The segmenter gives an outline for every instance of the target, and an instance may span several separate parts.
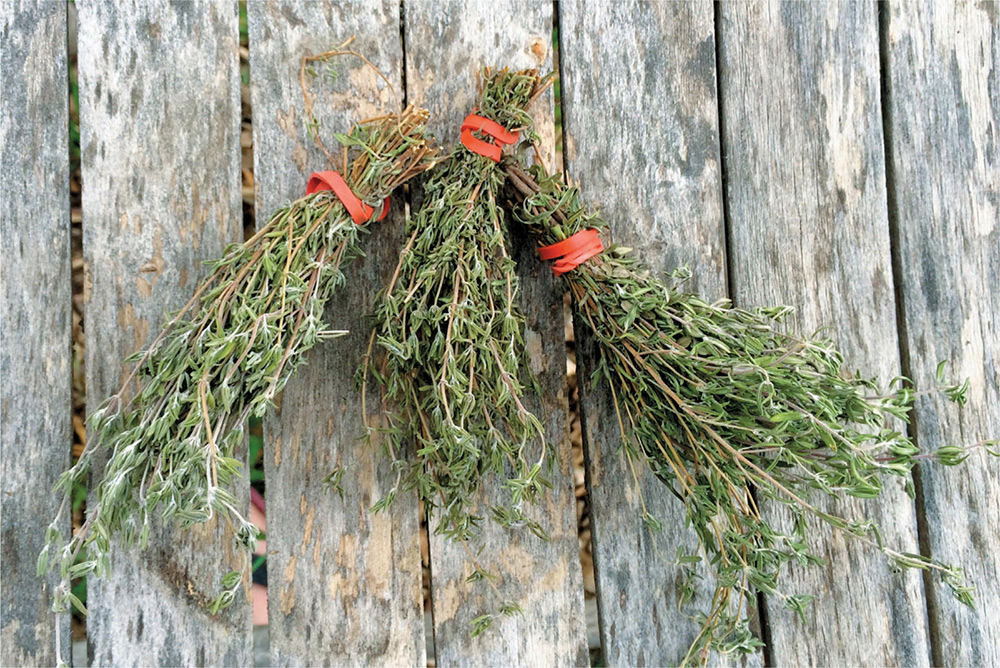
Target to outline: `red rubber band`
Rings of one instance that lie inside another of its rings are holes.
[[[466,129],[483,132],[496,140],[504,144],[511,144],[518,140],[518,132],[513,132],[508,130],[498,123],[490,119],[471,113],[464,119],[461,129],[466,131]]]
[[[501,147],[487,142],[475,137],[470,130],[463,130],[460,137],[462,144],[468,149],[474,153],[489,158],[495,162],[499,162],[502,151]]]
[[[582,230],[562,241],[539,249],[539,257],[544,260],[556,260],[552,266],[554,275],[560,276],[574,269],[587,260],[603,251],[604,247],[597,230],[591,229]]]
[[[341,175],[335,171],[325,171],[311,174],[306,190],[307,195],[324,190],[332,190],[344,206],[356,224],[361,225],[371,220],[374,210],[371,206],[367,205],[355,195]],[[388,196],[385,200],[381,214],[377,220],[381,221],[386,217],[390,204]]]
[[[471,113],[464,119],[461,129],[461,141],[464,146],[476,154],[489,158],[495,162],[499,162],[503,146],[517,142],[519,134],[508,130],[498,123],[490,119]],[[496,143],[490,143],[472,135],[477,131],[485,134],[492,138]]]

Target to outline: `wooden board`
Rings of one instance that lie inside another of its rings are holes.
[[[221,255],[224,245],[242,238],[240,179],[240,121],[237,2],[197,2],[121,5],[113,0],[96,0],[79,6],[79,57],[82,147],[87,389],[90,408],[117,390],[124,376],[122,359],[153,339],[167,312],[187,302],[205,268],[201,262]],[[184,532],[165,529],[152,539],[146,553],[116,551],[110,582],[90,578],[88,640],[95,665],[250,665],[250,614],[246,600],[239,599],[224,613],[212,617],[204,605],[218,594],[220,577],[239,563],[233,552],[231,531],[215,522]],[[249,508],[247,486],[240,502]]]
[[[582,575],[578,554],[574,490],[567,422],[566,368],[561,294],[549,271],[534,258],[535,254],[522,240],[514,257],[519,262],[522,302],[528,325],[526,335],[533,371],[538,375],[544,395],[527,405],[544,421],[547,443],[558,448],[560,464],[551,477],[554,487],[537,506],[526,509],[552,534],[547,544],[527,532],[506,531],[489,522],[483,523],[481,565],[502,578],[499,596],[483,583],[466,583],[473,567],[461,546],[433,534],[431,540],[432,601],[437,665],[581,665],[587,663],[586,627],[584,614]],[[476,102],[476,72],[483,66],[551,69],[552,5],[505,0],[497,2],[404,2],[407,96],[410,101],[428,106],[434,116],[431,129],[449,146],[458,139],[460,123]],[[481,614],[496,613],[504,598],[519,602],[525,615],[499,618],[488,632],[470,639],[470,621]],[[535,104],[536,122],[551,165],[553,141],[552,100],[548,94]],[[483,499],[502,498],[498,487],[491,484]]]
[[[72,441],[71,366],[71,273],[70,269],[66,6],[59,3],[4,3],[0,7],[0,78],[3,88],[3,107],[0,122],[0,242],[5,256],[0,264],[0,337],[0,502],[3,506],[0,527],[4,595],[0,604],[0,666],[55,665],[56,625],[60,625],[61,656],[69,659],[69,615],[57,619],[51,614],[52,590],[58,579],[39,579],[36,575],[36,558],[44,545],[45,526],[55,517],[62,498],[51,491],[60,473],[69,465]],[[68,515],[64,515],[61,529],[66,537],[70,530]]]
[[[721,4],[719,72],[730,234],[731,283],[736,303],[743,306],[788,303],[798,308],[792,324],[807,333],[824,324],[844,352],[848,367],[887,381],[899,373],[893,282],[891,273],[879,87],[878,19],[874,3],[786,4],[763,2],[746,5]],[[767,602],[771,662],[775,665],[926,665],[930,658],[920,574],[891,575],[881,555],[811,521],[809,532],[819,553],[828,556],[826,568],[788,569],[780,583],[787,592],[816,594],[802,621],[779,603]],[[914,506],[894,480],[880,499],[866,503],[821,501],[822,507],[843,514],[871,517],[878,523],[887,544],[915,552],[917,546]]]
[[[937,362],[948,360],[948,376],[970,379],[969,404],[963,411],[935,396],[920,399],[915,432],[924,451],[947,445],[971,445],[983,439],[1000,439],[1000,303],[996,288],[1000,283],[1000,153],[997,142],[1000,114],[1000,7],[995,3],[958,3],[926,4],[904,2],[890,5],[885,47],[888,71],[888,127],[891,148],[890,197],[893,207],[905,325],[902,336],[908,367],[919,387],[932,388]],[[957,602],[937,577],[928,578],[927,591],[934,665],[1000,665],[1000,614],[995,603],[1000,599],[1000,465],[980,450],[957,469],[946,469],[930,463],[922,466],[923,519],[930,556],[964,567],[970,582],[976,586],[977,609],[969,609]]]
[[[413,494],[400,495],[389,512],[375,515],[368,510],[387,490],[393,475],[377,453],[357,439],[363,434],[360,397],[353,378],[366,349],[370,325],[364,318],[377,291],[388,281],[400,247],[403,216],[402,197],[396,196],[391,217],[371,227],[365,246],[368,256],[346,269],[348,285],[327,304],[327,320],[334,329],[350,329],[351,335],[321,345],[309,352],[308,363],[286,387],[277,416],[265,421],[265,468],[268,520],[269,628],[272,665],[425,665],[425,652],[422,610],[418,504]],[[307,134],[298,76],[301,57],[329,50],[352,35],[358,36],[351,48],[364,54],[387,75],[402,101],[402,62],[399,3],[394,1],[368,0],[343,4],[303,2],[250,2],[249,13],[257,220],[262,224],[277,207],[302,194],[310,173],[332,168]],[[325,144],[335,152],[334,132],[346,132],[354,122],[396,108],[391,94],[360,61],[348,58],[337,63],[339,77],[332,85],[323,74],[317,81],[314,108]],[[345,468],[343,501],[323,479],[338,466]]]
[[[687,264],[694,274],[689,288],[714,299],[726,296],[726,268],[716,95],[715,46],[712,6],[689,3],[602,3],[567,2],[560,5],[560,56],[564,80],[562,89],[567,171],[581,186],[589,202],[600,205],[611,227],[608,235],[615,241],[631,247],[654,271],[665,272]],[[675,560],[678,547],[696,554],[698,540],[684,525],[684,508],[662,483],[639,469],[642,499],[665,528],[653,536],[643,523],[640,502],[631,471],[619,449],[621,442],[610,392],[591,383],[593,348],[584,325],[576,327],[581,393],[602,646],[607,665],[667,665],[679,662],[700,628],[689,616],[709,606],[711,586],[685,610],[677,607],[677,590],[681,574]]]

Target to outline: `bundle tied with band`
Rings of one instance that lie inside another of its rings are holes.
[[[539,165],[526,171],[511,161],[507,165],[514,218],[526,227],[571,294],[577,322],[594,341],[593,383],[611,390],[619,430],[625,458],[644,463],[685,505],[687,521],[698,537],[703,553],[685,558],[688,564],[707,559],[717,586],[711,608],[698,616],[702,627],[682,664],[707,661],[709,650],[750,653],[762,644],[749,630],[748,617],[759,590],[801,614],[811,595],[783,591],[778,584],[779,569],[787,563],[818,566],[823,560],[812,550],[804,519],[810,515],[880,551],[893,569],[916,568],[937,574],[961,602],[972,605],[971,593],[960,568],[883,544],[877,525],[866,519],[835,516],[810,503],[811,493],[873,498],[881,494],[886,476],[908,477],[917,460],[929,458],[950,466],[966,458],[966,449],[951,445],[924,456],[891,418],[907,419],[917,395],[903,378],[882,391],[875,380],[845,373],[842,355],[830,340],[786,334],[780,324],[789,307],[738,309],[725,302],[709,303],[652,275],[627,249],[615,246],[603,250],[598,233],[607,227],[599,212],[586,209],[578,189],[567,186],[561,174],[551,176]],[[794,518],[790,530],[761,513],[758,502],[765,499],[784,505]],[[967,385],[945,386],[939,371],[940,390],[951,400],[964,404]],[[681,593],[691,598],[696,570],[691,566]],[[655,530],[660,523],[646,511],[637,480],[644,521]]]
[[[262,417],[315,344],[347,333],[330,327],[323,310],[329,298],[346,283],[343,269],[360,254],[365,222],[386,216],[389,192],[433,165],[438,156],[424,133],[428,112],[411,106],[404,111],[361,122],[339,140],[344,144],[344,163],[339,170],[313,174],[306,195],[281,208],[246,242],[229,246],[187,304],[173,316],[148,348],[129,358],[134,367],[120,390],[89,415],[87,446],[76,464],[62,475],[57,488],[65,494],[61,509],[47,531],[47,543],[37,562],[40,575],[57,568],[63,580],[54,593],[56,611],[84,607],[69,587],[71,579],[109,573],[112,538],[119,537],[126,546],[136,541],[145,549],[155,517],[187,527],[210,520],[218,512],[231,526],[246,563],[245,572],[235,571],[223,577],[223,590],[211,607],[216,610],[229,604],[241,588],[259,532],[237,508],[234,485],[244,466],[237,455],[249,416]],[[59,530],[75,485],[84,483],[96,452],[110,453],[82,526],[67,540]]]
[[[375,303],[375,325],[363,374],[371,374],[383,388],[388,426],[384,447],[398,475],[376,509],[389,505],[400,490],[414,489],[436,516],[435,531],[461,542],[475,537],[482,517],[476,513],[476,499],[485,478],[498,479],[507,491],[509,502],[491,509],[493,519],[505,525],[525,524],[543,536],[543,528],[521,512],[522,502],[531,502],[548,484],[544,473],[551,454],[545,444],[542,424],[522,403],[525,386],[530,384],[524,341],[525,320],[518,304],[519,286],[507,236],[506,215],[500,198],[506,175],[499,163],[503,145],[515,142],[520,133],[530,133],[529,104],[548,84],[533,71],[484,71],[477,107],[463,122],[460,141],[446,162],[425,180],[423,204],[406,226],[406,242],[390,283]]]

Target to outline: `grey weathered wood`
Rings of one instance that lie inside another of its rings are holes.
[[[876,11],[872,5],[724,5],[720,7],[722,92],[735,296],[743,305],[788,301],[800,307],[800,327],[832,323],[853,364],[888,377],[897,372],[880,127]],[[81,88],[84,141],[88,368],[92,405],[117,388],[121,359],[154,335],[164,311],[187,300],[207,259],[240,234],[235,2],[116,9],[112,2],[81,3]],[[968,444],[1000,433],[997,364],[1000,305],[990,288],[1000,282],[997,227],[998,15],[995,3],[923,6],[891,5],[887,22],[889,192],[896,218],[904,355],[920,386],[932,386],[935,362],[948,358],[952,374],[971,378],[970,406],[961,411],[930,398],[920,400],[916,432],[925,451],[946,443]],[[58,3],[0,3],[0,169],[3,300],[0,358],[3,602],[0,606],[0,665],[52,665],[54,643],[48,591],[34,576],[34,558],[55,500],[50,485],[69,460],[70,325],[64,7]],[[275,663],[423,663],[416,503],[401,497],[391,515],[372,517],[365,510],[379,495],[382,470],[353,439],[361,427],[351,382],[365,328],[360,316],[398,257],[400,220],[373,227],[369,256],[349,271],[353,286],[330,309],[356,335],[319,348],[286,392],[280,416],[267,424],[273,638]],[[568,168],[611,219],[613,235],[658,269],[689,263],[702,294],[724,296],[726,263],[721,222],[711,9],[694,5],[561,5]],[[928,581],[930,633],[925,626],[920,578],[890,576],[880,558],[835,536],[828,543],[830,569],[782,579],[787,588],[820,594],[804,627],[778,606],[768,609],[774,663],[997,664],[1000,488],[994,460],[977,455],[957,470],[926,466],[922,478],[929,553],[963,566],[978,589],[978,610],[961,608],[932,576]],[[631,477],[618,458],[609,397],[588,387],[587,342],[581,335],[581,375],[604,649],[609,663],[670,663],[689,640],[693,622],[675,616],[672,555],[685,538],[677,505],[651,480],[643,487],[646,500],[667,527],[655,547],[635,520],[637,500],[620,481]],[[249,664],[249,614],[243,601],[224,617],[210,618],[198,604],[214,596],[230,537],[212,527],[186,535],[166,532],[144,556],[118,553],[112,583],[92,582],[90,630],[98,664]],[[504,595],[522,602],[528,617],[502,623],[488,637],[469,641],[467,620],[492,606],[492,593],[463,584],[464,552],[437,538],[432,545],[438,658],[444,663],[583,663],[582,611],[568,470],[539,512],[556,537],[552,547],[502,532],[487,533],[487,545],[508,580]],[[358,46],[400,84],[399,7],[393,2],[345,6],[310,4],[250,4],[260,218],[300,191],[309,171],[323,167],[304,130],[297,81],[298,58],[358,33]],[[548,47],[549,7],[514,3],[439,6],[414,2],[405,5],[409,98],[444,112],[434,127],[449,144],[474,97],[474,69],[481,64],[535,64]],[[535,363],[544,373],[547,398],[537,405],[567,465],[558,286],[524,247],[522,277]],[[881,519],[888,542],[915,549],[912,506],[899,494],[889,504],[846,504]],[[375,98],[334,95],[316,103],[330,132],[391,101],[383,90]],[[343,504],[318,481],[336,464],[351,467]],[[352,86],[375,85],[363,69],[347,67]]]
[[[891,175],[890,192],[894,202],[905,329],[902,340],[917,387],[933,388],[936,362],[947,359],[949,375],[970,380],[969,405],[961,410],[937,397],[922,398],[917,405],[916,434],[924,451],[951,444],[968,445],[1000,435],[1000,394],[997,369],[1000,364],[1000,305],[996,288],[1000,283],[1000,152],[997,141],[1000,127],[1000,5],[966,2],[935,5],[905,2],[891,5],[888,12],[887,55]],[[961,467],[947,470],[930,463],[921,467],[925,524],[931,556],[964,567],[976,591],[977,608],[973,610],[958,603],[936,577],[929,580],[927,593],[935,665],[1000,665],[1000,501],[1000,469],[996,460],[976,451]]]
[[[807,333],[824,324],[844,352],[848,369],[858,368],[887,382],[899,369],[889,243],[880,96],[877,7],[872,3],[786,4],[764,2],[747,5],[721,4],[719,69],[731,247],[731,285],[738,305],[792,304],[798,309],[792,323]],[[803,623],[777,601],[767,601],[771,661],[776,665],[926,665],[930,658],[921,579],[915,571],[894,576],[878,553],[811,520],[809,536],[828,562],[825,568],[789,569],[779,582],[786,592],[816,594]],[[881,498],[872,502],[814,500],[831,512],[875,519],[887,544],[909,551],[917,550],[914,506],[897,481],[890,482]]]
[[[629,247],[655,271],[669,271],[682,264],[693,270],[692,288],[713,300],[726,295],[726,265],[720,169],[713,13],[711,4],[677,3],[611,3],[569,2],[559,5],[566,168],[572,178],[579,181],[588,200],[601,207],[611,226],[608,236]],[[594,352],[585,325],[577,328],[579,372],[586,451],[602,647],[608,665],[669,665],[681,660],[700,628],[690,615],[708,608],[713,588],[706,579],[703,595],[682,610],[677,607],[677,589],[682,572],[674,562],[678,547],[690,554],[697,553],[697,538],[684,525],[684,508],[662,483],[642,469],[637,470],[642,498],[650,512],[664,524],[663,532],[652,536],[642,521],[642,507],[630,467],[619,450],[621,439],[609,390],[590,384]]]
[[[527,509],[552,534],[547,544],[530,534],[505,530],[489,522],[483,523],[481,565],[502,578],[499,595],[484,583],[466,583],[473,566],[462,547],[435,534],[431,539],[432,600],[437,665],[586,665],[587,653],[582,577],[578,553],[574,490],[567,425],[567,401],[561,294],[549,271],[535,259],[533,250],[524,246],[518,255],[523,305],[527,318],[526,342],[544,395],[528,404],[543,421],[549,446],[558,448],[560,465],[551,475],[554,486],[537,506]],[[449,146],[458,139],[460,123],[476,102],[476,72],[484,66],[551,69],[552,5],[542,3],[453,1],[440,3],[404,2],[408,100],[426,105],[433,112],[432,129]],[[481,614],[495,613],[505,598],[519,602],[525,615],[498,619],[490,630],[472,640],[470,621]],[[533,111],[551,165],[553,129],[551,95],[539,99]],[[482,500],[502,498],[505,493],[491,483]],[[432,531],[438,520],[430,518]]]
[[[388,281],[400,248],[403,207],[397,194],[390,217],[370,227],[372,234],[365,242],[367,256],[347,268],[348,285],[328,303],[326,317],[333,328],[350,330],[351,334],[311,350],[306,365],[286,387],[276,418],[265,420],[265,466],[268,519],[269,628],[272,665],[424,665],[426,656],[422,608],[418,505],[414,494],[401,494],[387,513],[373,514],[368,510],[387,490],[393,475],[377,451],[358,440],[364,431],[354,375],[366,350],[370,326],[364,319],[378,290]],[[353,3],[251,2],[248,8],[258,220],[263,221],[280,205],[303,194],[310,172],[332,168],[306,132],[298,75],[301,57],[327,51],[353,34],[358,37],[351,46],[384,71],[402,101],[402,62],[399,3],[394,1],[367,0]],[[357,59],[345,58],[336,63],[340,78],[332,85],[324,75],[317,80],[314,108],[325,144],[334,152],[333,132],[346,132],[354,122],[397,108],[389,89]],[[337,467],[344,467],[344,500],[322,479]],[[378,414],[374,401],[369,412]]]
[[[0,244],[5,256],[0,264],[0,379],[0,542],[4,591],[0,608],[0,666],[48,666],[56,664],[56,624],[60,625],[61,657],[69,658],[69,615],[57,619],[50,613],[54,581],[36,578],[36,558],[44,544],[44,528],[55,516],[62,497],[51,491],[61,471],[69,464],[72,439],[71,413],[71,288],[69,240],[69,194],[66,26],[66,6],[58,3],[8,2],[0,4],[0,78],[3,102],[0,124]],[[63,515],[63,535],[70,533],[68,517]]]
[[[151,340],[164,320],[164,313],[186,303],[205,269],[201,262],[219,256],[225,244],[241,239],[238,37],[237,2],[186,2],[169,5],[94,0],[79,5],[79,62],[81,107],[86,336],[87,403],[92,407],[117,390],[124,376],[122,359]],[[240,563],[233,551],[232,531],[216,522],[184,532],[163,528],[144,553],[116,551],[110,581],[90,579],[88,637],[95,665],[250,665],[251,645],[248,602],[239,598],[225,613],[212,617],[204,605],[216,596],[221,576]],[[247,508],[248,486],[240,499]]]

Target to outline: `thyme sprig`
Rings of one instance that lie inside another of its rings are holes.
[[[613,246],[562,277],[574,303],[577,322],[586,327],[596,344],[593,383],[604,383],[612,392],[625,455],[631,461],[641,461],[685,503],[687,517],[716,576],[716,590],[710,609],[699,617],[702,628],[682,662],[707,661],[710,649],[726,653],[751,653],[761,644],[748,629],[748,613],[759,590],[801,613],[812,596],[784,592],[777,582],[782,564],[819,565],[823,560],[812,549],[804,520],[810,515],[882,552],[892,570],[912,568],[937,572],[959,601],[971,606],[973,589],[965,581],[961,569],[919,554],[899,551],[884,543],[878,528],[871,520],[836,516],[809,501],[815,491],[835,497],[877,498],[887,476],[903,477],[911,490],[910,473],[917,460],[929,458],[954,466],[967,456],[966,449],[951,445],[923,455],[893,419],[906,421],[918,394],[906,378],[895,378],[883,392],[875,380],[845,373],[842,354],[827,338],[788,335],[780,324],[790,307],[739,309],[724,301],[709,303],[653,276],[625,248]],[[579,191],[537,165],[528,172],[511,163],[507,166],[518,221],[525,224],[539,245],[553,244],[587,228],[606,229],[605,220],[582,204]],[[758,507],[760,498],[775,501],[790,509],[791,529],[776,526]],[[943,367],[938,368],[939,389],[951,400],[964,405],[968,384],[944,385]],[[691,576],[700,555],[685,556]],[[660,523],[643,509],[645,522],[656,529]],[[987,449],[996,455],[996,442],[983,442]],[[683,593],[689,600],[693,592],[690,582]]]
[[[376,322],[362,374],[362,383],[369,372],[382,385],[389,409],[385,449],[398,474],[388,493],[375,506],[376,511],[389,505],[400,490],[414,489],[438,516],[437,532],[461,542],[474,537],[482,517],[475,512],[475,498],[485,477],[500,478],[509,493],[510,505],[493,508],[492,517],[501,524],[532,523],[520,510],[522,502],[530,502],[549,484],[544,476],[547,457],[542,424],[521,402],[527,384],[531,386],[524,344],[525,319],[518,305],[518,285],[499,194],[506,178],[499,164],[458,144],[446,164],[433,173],[424,184],[424,203],[405,228],[408,238],[389,286],[379,295],[374,309]],[[531,120],[526,107],[549,83],[532,70],[516,72],[505,70],[484,72],[476,112],[510,130],[531,133]],[[529,461],[524,451],[535,438],[543,442],[541,457]],[[416,455],[407,459],[408,443],[417,443]]]
[[[280,210],[247,242],[229,246],[187,304],[172,318],[148,348],[128,358],[135,365],[120,390],[90,415],[87,446],[76,464],[62,475],[56,487],[66,494],[58,515],[47,530],[46,545],[38,559],[39,575],[58,568],[62,580],[54,594],[54,609],[60,613],[72,605],[86,612],[69,587],[71,579],[109,573],[112,538],[146,547],[155,515],[185,527],[208,521],[218,512],[229,524],[247,565],[259,532],[237,508],[234,480],[242,475],[243,464],[237,456],[248,416],[262,417],[314,344],[345,334],[325,321],[324,308],[331,295],[345,284],[343,268],[362,253],[360,243],[366,231],[353,220],[332,192],[323,191],[297,199]],[[342,174],[356,195],[374,208],[377,217],[389,192],[434,164],[438,156],[424,133],[428,112],[411,106],[401,112],[360,122],[347,135],[335,135],[343,146]],[[60,519],[69,507],[73,485],[84,482],[98,450],[111,452],[83,526],[67,540],[60,531]],[[229,604],[243,585],[243,573],[234,570],[222,579],[223,591],[211,606],[213,612]]]

